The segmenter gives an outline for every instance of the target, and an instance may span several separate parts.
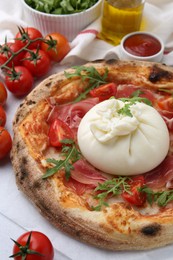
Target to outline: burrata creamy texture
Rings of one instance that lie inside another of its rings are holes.
[[[78,130],[78,135],[77,135],[79,147],[84,157],[94,166],[103,172],[115,175],[132,175],[141,174],[151,170],[161,163],[167,155],[169,148],[169,133],[166,124],[158,112],[152,107],[141,102],[137,102],[128,106],[125,102],[115,99],[109,99],[98,104],[88,111],[81,121]]]

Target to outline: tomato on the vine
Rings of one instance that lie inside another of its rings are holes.
[[[7,91],[3,83],[1,81],[0,84],[0,104],[3,105],[6,103],[7,97],[8,96]]]
[[[33,41],[34,39],[34,42],[30,43],[28,47],[26,48],[32,49],[36,49],[40,46],[41,42],[40,38],[42,38],[43,38],[42,33],[37,29],[33,27],[28,27],[24,28],[20,28],[18,33],[16,34],[15,39],[15,43],[16,41],[19,45],[20,43],[21,48],[25,46],[26,46],[27,42],[28,44],[28,39],[32,40]],[[39,38],[38,40],[35,39]]]
[[[52,244],[48,237],[44,234],[40,232],[36,231],[31,231],[33,232],[27,232],[23,234],[16,241],[12,240],[14,241],[13,254],[11,257],[14,257],[15,260],[20,260],[24,259],[31,260],[53,260],[54,256],[54,249]]]
[[[69,126],[64,122],[59,119],[55,119],[51,124],[50,126],[49,133],[48,133],[50,145],[54,146],[55,147],[62,147],[62,145],[61,141],[64,139],[72,139],[74,138],[73,133]]]
[[[33,49],[32,52],[30,52],[28,51],[25,55],[23,61],[23,65],[30,71],[33,76],[38,77],[44,76],[49,70],[51,64],[49,56],[42,50],[37,49]]]
[[[8,42],[4,44],[0,47],[0,65],[2,65],[10,59],[14,52],[15,53],[19,53],[13,57],[12,60],[11,60],[6,64],[8,67],[12,67],[12,65],[17,66],[15,65],[19,65],[25,53],[25,51],[20,51],[21,47],[19,43],[17,42]]]
[[[0,126],[5,126],[6,122],[6,115],[5,111],[1,105],[0,106]]]
[[[67,54],[70,50],[70,46],[68,41],[66,38],[66,37],[59,33],[51,33],[46,36],[45,37],[45,41],[46,39],[47,43],[43,41],[41,44],[41,49],[48,53],[49,56],[51,60],[58,62],[62,60]]]
[[[9,153],[12,147],[12,141],[11,137],[9,133],[4,127],[0,126],[0,159],[2,159],[6,157]]]
[[[30,91],[32,88],[34,79],[29,70],[23,66],[16,66],[12,69],[14,70],[9,71],[5,77],[5,83],[9,91],[13,93],[13,94],[17,96],[21,96],[25,95],[30,92]]]

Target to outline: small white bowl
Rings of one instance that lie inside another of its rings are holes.
[[[155,62],[159,62],[162,60],[164,51],[164,44],[162,40],[157,36],[154,34],[146,32],[132,32],[134,33],[130,33],[123,37],[120,44],[120,58],[123,60],[138,60]]]
[[[33,26],[41,31],[43,35],[47,35],[49,33],[57,32],[64,35],[69,41],[72,41],[77,35],[80,32],[84,29],[91,23],[99,17],[101,13],[102,5],[103,0],[98,0],[98,2],[93,6],[86,10],[79,13],[64,15],[49,14],[45,13],[35,10],[29,6],[25,3],[25,0],[21,0],[21,3],[23,8],[25,21],[27,22],[28,26]]]

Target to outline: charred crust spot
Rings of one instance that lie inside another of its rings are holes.
[[[21,182],[28,176],[28,172],[26,168],[27,162],[27,158],[25,157],[24,156],[21,160],[20,176],[20,180]]]
[[[19,121],[20,117],[19,113],[17,116],[16,114],[16,120],[15,118],[16,125]]]
[[[46,87],[50,87],[51,85],[51,81],[45,84]]]
[[[152,70],[149,76],[149,81],[153,83],[157,83],[156,82],[161,80],[164,79],[173,79],[173,74],[158,67],[159,66],[154,66],[153,65]]]
[[[22,103],[18,106],[21,108],[23,107],[24,103]]]
[[[40,202],[39,200],[38,207],[44,212],[49,212],[50,210],[50,209],[42,199]]]
[[[76,231],[76,237],[80,239],[81,237],[81,232],[80,231]]]
[[[27,105],[31,105],[36,104],[36,102],[32,100],[28,100],[26,103]]]
[[[141,233],[146,236],[150,236],[148,237],[153,236],[151,237],[158,235],[159,231],[160,233],[161,227],[159,224],[155,223],[150,225],[149,225],[142,228]]]
[[[39,189],[43,186],[42,185],[40,180],[36,180],[38,181],[35,181],[33,185],[33,189]]]
[[[22,170],[20,172],[20,183],[22,184],[24,180],[28,174],[26,171]],[[18,177],[19,174],[15,175]]]
[[[16,147],[18,152],[20,149],[20,142],[17,142]]]
[[[26,165],[27,163],[27,158],[26,157],[22,157],[22,164]]]

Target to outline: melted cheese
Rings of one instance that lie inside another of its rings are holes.
[[[120,109],[124,108],[125,103],[119,100],[111,99],[102,102],[93,107],[82,119],[78,129],[78,143],[81,151],[85,158],[94,166],[104,172],[115,175],[132,175],[141,174],[151,170],[160,164],[168,153],[169,145],[169,133],[166,124],[158,112],[154,108],[143,103],[136,102],[136,103],[130,106],[130,116],[124,113],[120,113]]]

